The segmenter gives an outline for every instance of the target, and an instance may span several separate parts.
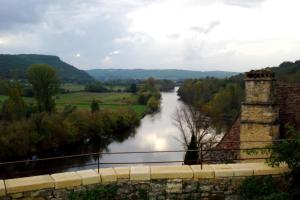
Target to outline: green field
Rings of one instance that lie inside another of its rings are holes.
[[[73,92],[75,93],[60,94],[55,96],[55,98],[56,106],[58,110],[62,110],[65,106],[69,104],[74,105],[79,109],[90,109],[90,105],[93,99],[94,100],[98,100],[100,109],[108,109],[127,108],[131,108],[133,109],[142,116],[145,112],[146,110],[146,106],[137,104],[137,96],[133,95],[130,93],[101,93],[81,92]],[[34,98],[27,98],[25,97],[24,99],[27,103],[34,102]],[[0,101],[3,102],[7,97],[8,96],[0,96]]]

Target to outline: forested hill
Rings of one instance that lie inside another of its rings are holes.
[[[96,79],[101,81],[105,81],[115,79],[147,79],[148,77],[152,77],[157,79],[161,79],[178,80],[192,78],[214,77],[219,78],[229,77],[238,73],[233,72],[219,71],[196,71],[186,70],[168,69],[160,70],[148,69],[150,70],[142,69],[94,69],[90,70],[87,70],[88,73]]]
[[[282,62],[279,66],[273,67],[268,67],[265,69],[269,69],[275,73],[275,76],[278,81],[289,83],[300,83],[300,60],[294,62],[288,61]],[[244,73],[240,73],[229,78],[232,80],[236,82],[243,83],[244,81]]]
[[[48,64],[55,68],[62,82],[74,82],[81,83],[93,81],[92,77],[84,71],[78,69],[73,66],[66,63],[62,61],[59,57],[55,56],[46,55],[28,54],[12,55],[4,54],[0,54],[0,78],[17,78],[26,79],[26,71],[29,66],[33,64],[39,63]]]

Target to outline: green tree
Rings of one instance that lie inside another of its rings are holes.
[[[3,82],[3,85],[6,95],[8,95],[8,99],[3,102],[2,106],[1,115],[2,119],[7,120],[19,120],[25,117],[26,113],[26,108],[24,100],[22,98],[22,88],[18,81],[8,81],[7,82]]]
[[[137,92],[137,87],[136,83],[132,83],[130,86],[128,91],[134,94]]]
[[[28,69],[27,73],[28,79],[32,86],[35,98],[37,102],[38,108],[40,112],[44,111],[49,112],[49,113],[54,111],[55,109],[55,102],[53,98],[52,99],[53,95],[57,93],[59,88],[59,80],[55,70],[49,65],[45,64],[34,64]]]
[[[91,107],[91,112],[94,113],[99,111],[100,110],[98,102],[96,100],[92,100]]]
[[[154,112],[158,110],[160,107],[160,101],[154,97],[153,96],[148,100],[147,105],[147,106],[150,112]]]

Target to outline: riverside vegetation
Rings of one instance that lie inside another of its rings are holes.
[[[83,142],[88,140],[95,139],[102,141],[107,144],[112,140],[122,141],[134,132],[135,127],[139,125],[141,117],[148,112],[154,112],[159,109],[160,99],[160,93],[155,80],[151,78],[141,83],[134,93],[119,93],[105,94],[83,92],[77,93],[59,94],[59,81],[55,71],[51,66],[43,64],[31,65],[27,72],[28,80],[27,86],[31,84],[33,93],[33,98],[29,97],[25,98],[22,95],[23,90],[21,82],[16,80],[2,81],[2,92],[6,94],[1,100],[0,127],[1,131],[0,136],[0,160],[9,160],[13,158],[20,157],[47,150],[59,148],[64,146]]]

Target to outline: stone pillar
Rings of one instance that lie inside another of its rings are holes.
[[[240,148],[257,148],[264,147],[272,142],[272,140],[279,138],[279,125],[278,120],[279,110],[278,106],[275,101],[274,90],[275,81],[274,77],[274,73],[268,70],[253,70],[246,73],[245,84],[245,91],[246,93],[245,102],[242,103],[241,112],[240,140]],[[246,159],[250,158],[255,160],[255,161],[264,161],[264,159],[258,160],[254,159],[269,156],[265,154],[250,155],[244,151],[240,151],[240,159]],[[247,142],[245,141],[264,141],[262,142]],[[247,160],[243,162],[249,162],[253,161],[253,160]]]

